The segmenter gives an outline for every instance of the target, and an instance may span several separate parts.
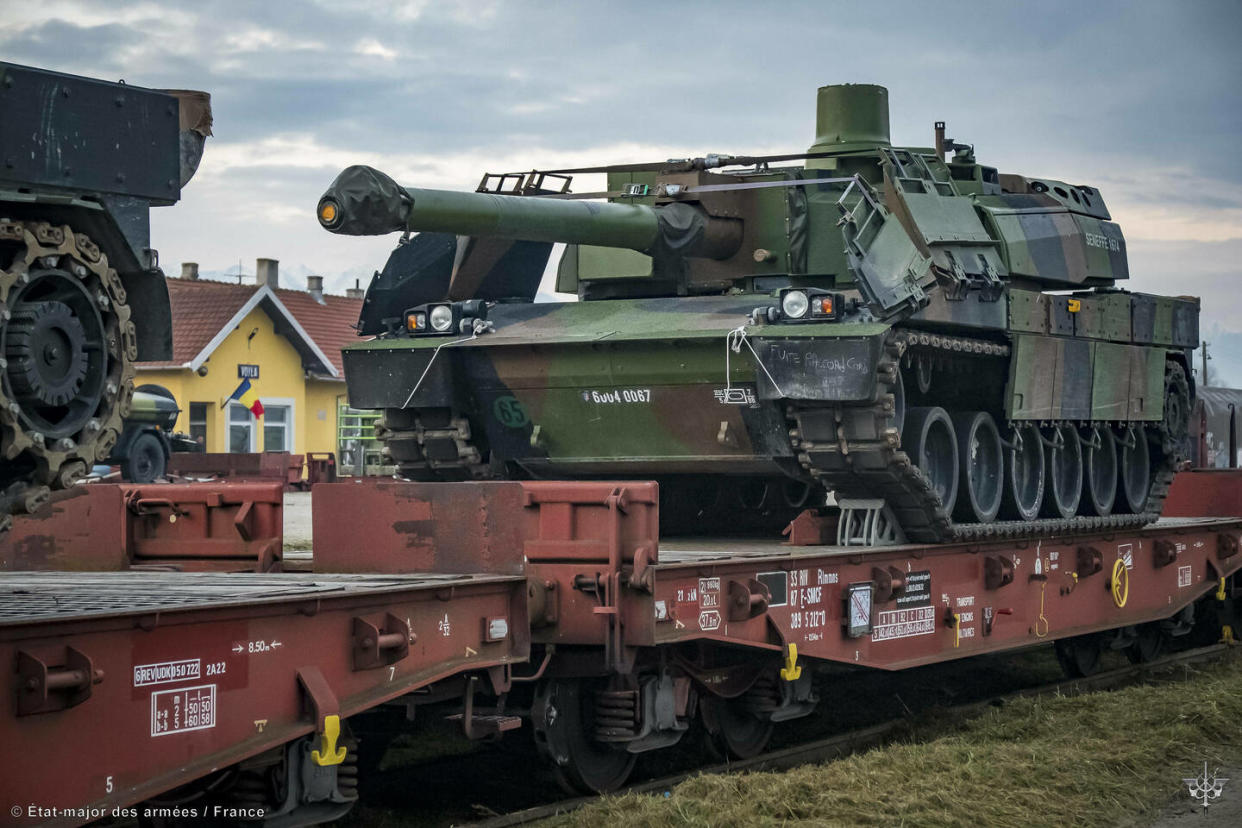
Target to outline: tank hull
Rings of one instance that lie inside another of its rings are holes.
[[[1030,316],[1025,296],[1012,303],[1008,291],[996,300],[1005,328],[938,320],[934,312],[896,324],[822,323],[780,326],[746,324],[753,297],[706,297],[499,305],[491,310],[492,333],[443,339],[377,339],[346,348],[345,363],[351,406],[386,410],[383,436],[402,475],[425,479],[467,479],[493,477],[658,477],[681,480],[715,478],[731,493],[747,479],[795,481],[835,492],[838,498],[894,498],[914,447],[904,435],[908,408],[942,405],[952,418],[960,411],[988,412],[1005,436],[1020,425],[1153,431],[1162,423],[1165,367],[1187,358],[1169,330],[1143,337],[1161,344],[1138,345],[1047,333],[1032,323],[1015,332],[1009,320],[1015,305]],[[925,515],[905,522],[913,537],[942,539],[954,533],[950,504],[939,504],[924,485],[924,496],[904,505]],[[1128,523],[1145,522],[1146,505]],[[1119,294],[1141,304],[1147,297]]]

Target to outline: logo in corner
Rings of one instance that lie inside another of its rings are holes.
[[[1230,779],[1218,776],[1219,769],[1209,774],[1207,764],[1205,760],[1202,775],[1197,777],[1182,779],[1187,786],[1190,797],[1201,803],[1205,814],[1212,800],[1219,799],[1222,794],[1224,786]]]

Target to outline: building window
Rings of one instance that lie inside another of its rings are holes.
[[[203,402],[190,402],[189,407],[189,432],[192,439],[206,451],[208,436],[208,419],[209,403]]]
[[[290,406],[274,405],[269,406],[265,404],[263,419],[263,452],[279,452],[292,450],[290,426]]]
[[[228,429],[229,436],[228,449],[229,453],[248,453],[254,451],[254,417],[248,409],[238,404],[230,404],[228,408]]]

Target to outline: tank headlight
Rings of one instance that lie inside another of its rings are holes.
[[[425,331],[427,326],[426,313],[420,311],[407,313],[406,318],[406,329],[412,333],[416,333]]]
[[[431,328],[438,332],[447,332],[453,327],[454,315],[451,306],[447,305],[436,305],[429,310],[428,319]]]
[[[799,319],[805,316],[809,310],[810,306],[807,294],[800,290],[791,290],[784,293],[781,298],[781,306],[783,314],[787,317],[793,319]]]

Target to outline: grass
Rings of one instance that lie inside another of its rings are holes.
[[[1181,779],[1203,763],[1235,767],[1242,758],[1242,660],[1232,658],[1203,668],[1177,668],[1193,675],[1193,680],[1155,683],[1084,695],[1017,700],[964,722],[945,718],[916,725],[905,741],[833,762],[780,772],[694,777],[660,796],[632,794],[606,798],[581,810],[541,823],[545,826],[709,826],[820,825],[998,826],[1127,825],[1155,816],[1179,793]]]

